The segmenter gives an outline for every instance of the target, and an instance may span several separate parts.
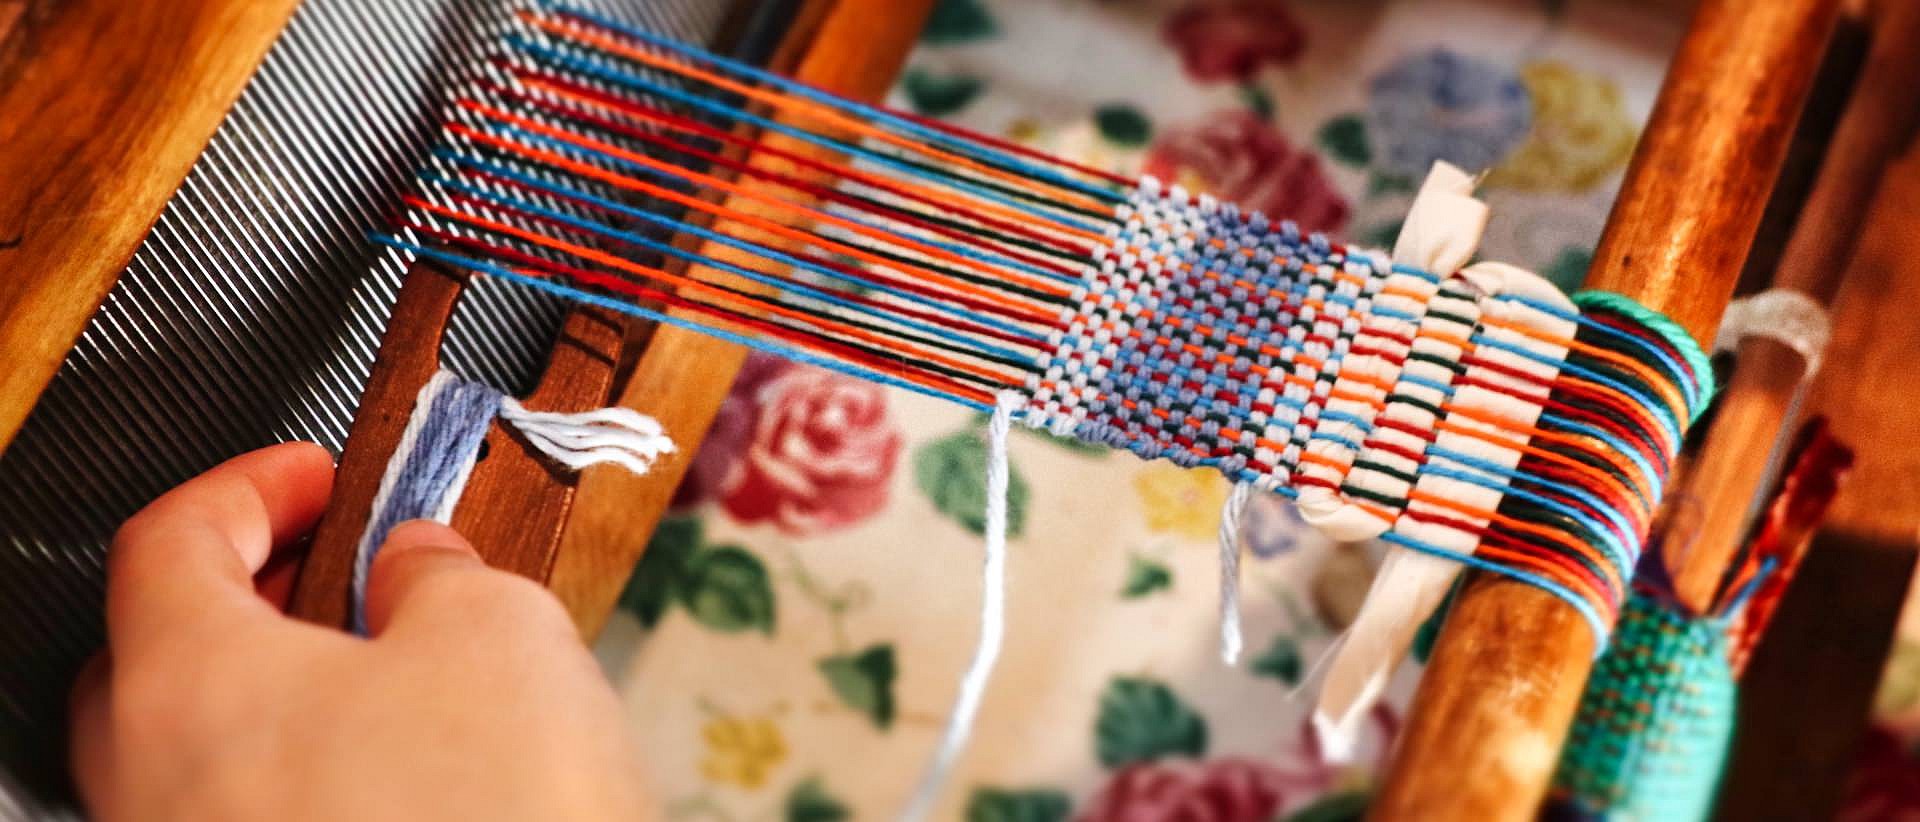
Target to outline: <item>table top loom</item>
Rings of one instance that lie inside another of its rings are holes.
[[[603,624],[747,351],[677,328],[497,291],[366,246],[362,234],[391,212],[434,126],[440,73],[472,58],[503,3],[297,0],[0,0],[0,437],[0,766],[0,812],[45,813],[58,806],[60,707],[71,671],[98,645],[102,546],[117,522],[160,490],[237,451],[296,436],[344,448],[335,500],[300,577],[293,609],[307,619],[343,625],[352,551],[415,394],[443,359],[521,393],[530,409],[568,411],[623,404],[658,418],[680,447],[644,477],[605,467],[557,477],[495,427],[453,521],[493,563],[548,584],[589,637]],[[1901,2],[1866,11],[1835,0],[1701,0],[1634,157],[1586,281],[1667,314],[1705,345],[1732,295],[1772,281],[1832,304],[1838,333],[1811,396],[1864,458],[1754,666],[1722,814],[1816,817],[1833,803],[1904,594],[1920,512],[1920,449],[1911,440],[1920,386],[1902,354],[1920,347],[1920,327],[1900,312],[1920,291],[1920,166],[1909,151],[1911,96],[1899,97],[1919,60],[1920,12]],[[1377,818],[1522,819],[1535,814],[1593,658],[1592,637],[1574,611],[1537,589],[1491,576],[1466,585],[1436,645],[1392,767],[1369,813]],[[934,4],[931,0],[601,0],[597,5],[859,100],[883,96]],[[1699,469],[1710,479],[1706,529],[1732,530],[1760,482],[1753,454],[1778,437],[1806,365],[1780,344],[1750,339]],[[1705,538],[1676,564],[1682,594],[1719,580],[1731,551],[1731,534]],[[1809,665],[1829,672],[1814,684],[1795,674]],[[732,276],[693,265],[697,279]]]

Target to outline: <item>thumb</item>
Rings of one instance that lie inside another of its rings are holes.
[[[412,520],[393,527],[369,570],[365,606],[368,632],[375,637],[382,634],[408,602],[417,599],[424,588],[458,586],[467,577],[489,571],[472,545],[452,527],[429,520]]]
[[[487,566],[470,543],[454,529],[434,521],[413,520],[394,527],[369,571],[365,606],[368,631],[375,638],[393,632],[422,629],[435,634],[491,634],[503,630],[559,627],[572,632],[564,610],[548,591],[531,580]]]

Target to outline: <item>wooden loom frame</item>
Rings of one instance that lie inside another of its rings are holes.
[[[0,0],[0,147],[0,180],[31,180],[33,185],[0,190],[0,270],[0,333],[0,449],[4,447],[295,6],[294,0],[185,0],[163,4],[88,0]],[[1839,13],[1839,0],[1702,1],[1616,203],[1588,286],[1619,291],[1671,316],[1706,342],[1731,294],[1829,31]],[[646,478],[591,468],[573,486],[554,482],[517,448],[493,448],[455,519],[495,561],[547,582],[567,605],[584,634],[596,632],[727,389],[745,351],[680,329],[645,330],[593,311],[575,311],[532,406],[575,409],[617,400],[661,418],[683,450]],[[1536,590],[1502,580],[1478,579],[1469,586],[1442,636],[1374,813],[1383,818],[1524,818],[1536,808],[1591,660],[1591,638],[1570,609]],[[803,79],[861,98],[879,96],[902,61],[932,0],[813,0],[781,59]],[[430,269],[413,274],[395,316],[422,317],[424,330],[390,335],[396,353],[383,352],[354,433],[357,442],[395,435],[432,360],[400,357],[402,351],[431,350],[460,284]],[[345,616],[338,560],[321,559],[302,579],[301,610],[335,623]],[[388,447],[351,448],[342,468],[342,494],[359,499],[368,470],[376,478]],[[485,500],[530,495],[537,500],[537,528]],[[318,535],[322,545],[338,543],[357,521],[349,504]],[[76,93],[61,77],[89,76],[110,93]],[[632,360],[631,376],[614,392],[622,358]],[[73,127],[35,130],[28,124],[52,120]],[[34,37],[6,37],[11,22]],[[143,71],[154,64],[174,67],[162,75]]]

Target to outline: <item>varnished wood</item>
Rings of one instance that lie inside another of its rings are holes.
[[[0,364],[0,450],[10,441],[87,322],[287,20],[296,0],[168,0],[164,2],[68,0],[33,9],[19,35],[10,39],[6,75],[0,83]]]
[[[418,392],[439,368],[440,345],[466,278],[427,264],[416,264],[406,276],[337,470],[333,495],[301,568],[289,610],[296,615],[321,624],[345,625],[349,614],[349,593],[355,554],[386,467],[412,413]],[[538,580],[546,579],[573,494],[575,478],[544,463],[497,421],[488,430],[483,457],[476,463],[451,524],[471,541],[488,564]],[[624,318],[597,310],[575,309],[565,319],[538,385],[522,402],[534,411],[581,411],[604,406],[610,397],[614,372],[626,333]]]
[[[419,265],[409,271],[394,306],[357,413],[349,430],[348,443],[338,462],[331,499],[302,564],[288,611],[316,623],[339,626],[349,622],[348,594],[357,542],[369,518],[385,465],[398,444],[413,407],[413,397],[438,368],[438,353],[447,323],[463,287],[463,278],[435,267]]]
[[[1836,294],[1862,232],[1863,221],[1889,163],[1910,141],[1920,116],[1920,3],[1890,3],[1873,23],[1872,45],[1852,97],[1838,127],[1817,180],[1786,247],[1772,287],[1797,291],[1825,306]],[[1716,420],[1692,468],[1686,490],[1700,513],[1696,531],[1669,541],[1676,585],[1682,600],[1700,609],[1714,597],[1729,561],[1745,538],[1752,502],[1760,492],[1771,450],[1765,446],[1779,437],[1797,390],[1807,375],[1807,363],[1789,347],[1761,336],[1740,344],[1738,366],[1721,395]]]
[[[1767,3],[1703,0],[1674,59],[1599,246],[1587,286],[1622,293],[1676,320],[1699,340],[1709,341],[1739,273],[1839,6],[1836,0],[1779,0]],[[1515,820],[1533,818],[1544,795],[1593,658],[1594,640],[1584,622],[1565,604],[1532,586],[1483,575],[1465,585],[1436,643],[1391,764],[1370,812],[1378,819]]]
[[[745,357],[746,349],[681,328],[657,328],[620,396],[620,403],[659,419],[680,450],[673,457],[657,462],[649,474],[640,478],[616,470],[589,469],[582,478],[579,495],[550,584],[566,604],[584,635],[598,633],[686,470]],[[799,80],[859,99],[876,100],[889,88],[933,6],[932,0],[837,0],[822,23],[816,43],[794,71]],[[757,267],[765,262],[728,245],[708,244],[700,252],[720,260]],[[765,154],[754,157],[753,165],[803,177],[814,173]],[[819,156],[819,147],[774,134],[767,144],[810,156]],[[763,287],[696,265],[693,275],[758,291]],[[736,197],[727,206],[750,213],[764,213],[766,206]],[[748,188],[765,189],[770,183],[748,181]],[[774,237],[759,237],[771,245],[785,245]]]
[[[1920,305],[1920,144],[1910,144],[1884,174],[1857,249],[1832,308],[1836,332],[1808,402],[1811,411],[1827,416],[1837,437],[1855,448],[1856,462],[1770,630],[1757,650],[1742,685],[1740,724],[1721,798],[1719,819],[1823,820],[1832,818],[1908,593],[1920,531],[1920,375],[1913,356],[1920,348],[1920,324],[1912,319],[1913,306]]]

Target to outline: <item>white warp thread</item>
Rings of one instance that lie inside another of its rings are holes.
[[[1240,482],[1235,484],[1223,506],[1218,530],[1219,552],[1219,649],[1223,663],[1230,667],[1236,666],[1243,648],[1243,636],[1240,606],[1240,575],[1239,564],[1241,549],[1240,530],[1245,510],[1255,486],[1249,482]]]
[[[979,637],[974,654],[962,678],[955,703],[929,766],[900,818],[909,822],[925,819],[966,745],[1003,642],[1005,630],[1007,505],[1009,480],[1008,441],[1012,416],[1025,402],[1017,393],[1005,392],[998,396],[990,423],[986,474],[985,540]]]

